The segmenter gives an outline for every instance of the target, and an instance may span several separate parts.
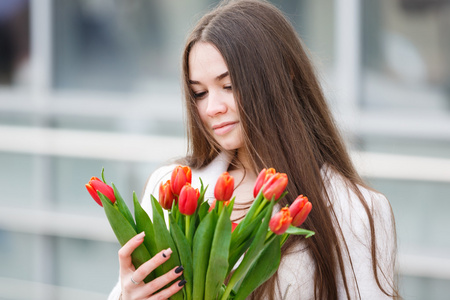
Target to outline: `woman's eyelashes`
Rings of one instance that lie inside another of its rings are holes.
[[[193,95],[195,99],[201,99],[205,97],[207,93],[206,91],[204,92],[193,92]]]
[[[198,92],[193,91],[193,95],[195,99],[203,99],[208,93],[208,91],[204,91]],[[222,87],[224,88],[223,89],[227,91],[232,91],[232,86],[230,85],[226,85]]]

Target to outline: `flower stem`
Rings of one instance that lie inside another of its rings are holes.
[[[190,226],[191,215],[186,215],[185,222],[186,220],[185,226],[186,224],[185,229],[185,235],[188,239],[189,234],[189,230]]]
[[[284,245],[284,244],[289,236],[289,235],[288,233],[284,233],[282,236],[281,241],[281,246]]]
[[[254,215],[252,216],[257,216],[266,205],[269,202],[264,198],[259,206],[256,211]]]

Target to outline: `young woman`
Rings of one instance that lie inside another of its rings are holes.
[[[282,259],[278,272],[251,295],[251,299],[389,299],[398,297],[394,279],[394,266],[396,254],[396,237],[392,211],[386,198],[365,185],[355,170],[332,118],[310,60],[293,28],[279,10],[266,2],[254,0],[243,0],[224,3],[202,18],[189,36],[183,55],[183,69],[189,145],[188,154],[184,162],[193,169],[193,185],[198,187],[198,176],[213,183],[222,172],[229,171],[238,184],[235,190],[236,202],[232,218],[236,221],[242,219],[251,203],[253,186],[258,172],[263,168],[272,167],[289,176],[288,194],[282,201],[281,206],[292,202],[295,195],[306,194],[314,207],[303,226],[317,233],[307,240],[300,236],[291,236],[282,249]],[[117,299],[121,293],[123,299],[164,299],[181,290],[183,282],[177,281],[169,288],[157,294],[152,293],[181,275],[174,270],[148,284],[141,282],[146,275],[165,260],[162,255],[157,255],[137,270],[132,267],[130,253],[143,241],[139,234],[119,251],[120,282],[111,294],[110,299]],[[169,178],[173,165],[158,169],[149,180],[142,205],[149,210],[149,193],[157,196],[159,184]]]

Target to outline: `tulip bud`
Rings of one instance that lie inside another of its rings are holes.
[[[270,177],[276,173],[275,169],[274,168],[270,168],[267,170],[264,168],[259,174],[256,181],[254,188],[253,194],[254,198],[256,198],[264,184],[270,179]]]
[[[284,207],[277,213],[272,217],[269,223],[269,227],[271,231],[278,235],[280,235],[284,233],[289,227],[293,218],[290,215],[289,209],[286,207]]]
[[[214,209],[216,204],[216,200],[213,200],[213,201],[209,208],[208,212],[210,212]]]
[[[161,182],[161,184],[159,190],[159,202],[161,206],[162,207],[167,210],[169,210],[172,208],[173,202],[175,198],[170,187],[170,180],[167,180],[166,183]]]
[[[177,196],[179,195],[181,190],[184,186],[187,183],[191,184],[192,176],[191,169],[187,166],[177,166],[173,171],[171,176],[170,185],[173,194]]]
[[[292,225],[297,227],[301,225],[306,219],[312,208],[312,204],[308,201],[308,198],[302,195],[299,195],[289,208],[290,214],[291,215],[293,219],[292,221]]]
[[[228,172],[224,172],[224,173],[220,175],[215,186],[214,193],[215,199],[219,201],[227,201],[231,199],[234,189],[234,177],[230,176]]]
[[[275,196],[275,200],[279,199],[282,194],[286,188],[288,182],[288,178],[286,174],[284,173],[277,173],[273,175],[272,175],[264,186],[263,189],[263,195],[267,200],[271,200]]]
[[[85,185],[88,191],[92,197],[99,205],[103,207],[102,203],[98,194],[97,195],[97,191],[101,192],[104,195],[114,204],[116,200],[113,189],[102,181],[96,177],[92,177],[89,182],[89,183]]]
[[[182,214],[187,215],[192,215],[196,210],[198,203],[198,199],[200,195],[200,194],[198,189],[194,189],[188,182],[181,190],[179,195],[178,204],[179,210]]]

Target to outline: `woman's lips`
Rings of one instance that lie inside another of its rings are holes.
[[[212,128],[215,134],[218,135],[224,135],[226,134],[235,128],[238,123],[239,122],[226,122],[216,125],[212,126]]]

